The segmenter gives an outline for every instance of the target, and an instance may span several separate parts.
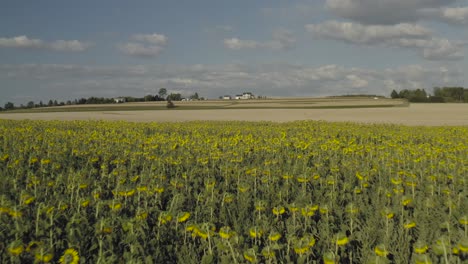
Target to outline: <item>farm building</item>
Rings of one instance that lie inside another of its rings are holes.
[[[230,95],[225,95],[221,98],[224,100],[231,100],[232,99]]]
[[[254,99],[255,97],[252,93],[248,92],[245,92],[241,95],[236,95],[235,98],[237,100]]]
[[[123,103],[127,100],[123,97],[116,97],[118,98],[114,98],[114,102],[117,103]]]

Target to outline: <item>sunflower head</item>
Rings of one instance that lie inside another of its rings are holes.
[[[225,226],[221,228],[220,227],[219,233],[220,237],[224,239],[228,239],[232,237],[234,234],[234,233],[229,226]]]
[[[344,246],[349,243],[349,240],[345,233],[339,233],[336,237],[336,241],[335,241],[337,246]]]
[[[19,242],[13,242],[8,248],[8,253],[13,256],[18,256],[22,254],[24,250],[24,246]]]
[[[243,253],[244,259],[251,263],[256,263],[257,261],[256,253],[254,248],[251,248],[247,250]]]
[[[326,264],[335,264],[337,263],[334,253],[330,252],[328,252],[323,255],[323,263]]]
[[[61,257],[60,256],[59,263],[65,264],[78,264],[79,262],[79,256],[78,252],[74,249],[73,248],[69,248],[68,250],[67,248]]]
[[[403,225],[404,229],[411,229],[415,227],[416,227],[416,223],[413,221],[408,221]]]
[[[430,257],[425,254],[420,254],[415,256],[415,262],[413,263],[418,264],[430,264],[432,263],[430,259]]]
[[[374,251],[377,256],[385,257],[390,253],[387,250],[385,245],[384,244],[381,244],[377,245],[374,249]]]
[[[414,248],[413,249],[416,254],[425,254],[427,251],[429,249],[427,244],[423,241],[418,241],[414,244]]]

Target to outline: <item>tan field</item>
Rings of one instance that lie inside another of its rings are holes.
[[[375,100],[371,99],[362,100],[350,99],[303,100],[299,99],[279,100],[254,100],[238,104],[230,102],[218,101],[196,102],[176,102],[182,109],[186,106],[195,107],[200,105],[214,107],[215,109],[190,109],[180,110],[176,109],[166,110],[145,110],[123,111],[114,109],[106,111],[56,112],[18,113],[0,113],[0,119],[14,119],[19,120],[23,119],[46,120],[120,120],[138,122],[178,122],[202,120],[223,121],[263,121],[284,122],[302,120],[315,120],[347,122],[399,124],[408,125],[439,126],[447,125],[451,126],[468,125],[468,104],[412,104],[405,106],[400,102],[384,99]],[[311,106],[326,107],[343,106],[343,108],[329,109],[324,108],[310,109]],[[156,103],[137,103],[133,104],[139,106],[153,104],[161,104],[162,102]],[[359,105],[367,106],[364,108],[345,108]],[[397,105],[397,107],[377,107],[380,105]],[[119,107],[119,105],[112,105],[108,107]],[[375,104],[376,107],[368,107]],[[248,109],[243,109],[248,105]],[[132,104],[123,104],[127,106]]]

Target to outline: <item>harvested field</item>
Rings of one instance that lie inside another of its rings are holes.
[[[121,120],[139,122],[177,122],[203,120],[224,121],[265,121],[284,122],[302,120],[317,120],[347,122],[376,123],[385,123],[409,125],[437,126],[448,125],[468,125],[468,104],[412,104],[407,107],[378,107],[330,109],[310,109],[290,108],[282,109],[276,108],[261,109],[221,109],[179,110],[175,109],[169,110],[111,111],[106,111],[31,113],[0,113],[0,119],[25,119],[48,120]]]

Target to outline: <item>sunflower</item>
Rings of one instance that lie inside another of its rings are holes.
[[[168,212],[161,212],[160,216],[158,218],[159,223],[161,224],[165,224],[171,221],[172,219],[172,215]]]
[[[35,253],[35,258],[36,262],[41,263],[49,263],[51,262],[53,258],[53,254],[50,253],[46,254],[37,253],[36,255]]]
[[[323,255],[323,263],[326,264],[336,264],[337,262],[335,260],[335,256],[332,252],[328,252]]]
[[[408,197],[403,197],[402,201],[401,202],[402,205],[405,206],[411,205],[410,204],[412,201],[412,199]]]
[[[249,229],[249,234],[251,238],[258,238],[262,236],[263,234],[263,230],[260,229],[256,227],[254,227]]]
[[[417,254],[425,254],[427,252],[428,248],[427,244],[426,243],[422,241],[419,241],[415,243],[414,248],[414,252]]]
[[[464,216],[459,219],[459,223],[466,226],[468,225],[468,216]]]
[[[279,240],[282,236],[280,233],[276,232],[272,232],[268,237],[269,240],[273,242],[275,242]]]
[[[219,234],[221,238],[226,239],[228,239],[232,237],[234,233],[235,232],[232,232],[231,228],[227,226],[222,227],[219,231]]]
[[[41,247],[42,245],[42,243],[37,241],[31,241],[26,248],[26,252],[31,252]]]
[[[19,256],[22,252],[23,254],[24,249],[23,245],[19,244],[21,245],[12,246],[8,248],[8,253],[12,255],[13,256]]]
[[[385,245],[381,244],[377,245],[374,249],[374,253],[375,251],[376,255],[383,257],[386,257],[389,253],[386,249]]]
[[[347,205],[345,211],[350,214],[355,214],[359,212],[359,208],[355,205],[352,203],[351,203]]]
[[[468,252],[468,240],[465,239],[465,240],[460,241],[458,244],[458,248],[459,252],[464,253],[462,254],[467,254]]]
[[[262,249],[261,253],[266,259],[275,258],[275,256],[276,256],[274,251],[268,246]]]
[[[336,245],[339,246],[343,246],[349,243],[349,240],[347,236],[343,233],[339,233],[337,236],[336,241]]]
[[[277,216],[281,215],[285,213],[285,208],[282,206],[277,206],[279,207],[274,207],[272,210],[273,214]]]
[[[415,258],[415,264],[430,264],[432,263],[430,259],[427,255],[423,254],[424,255],[417,255]]]
[[[59,262],[60,263],[74,264],[78,264],[79,262],[79,256],[78,252],[74,249],[72,248],[68,248],[70,249],[65,250],[64,254],[60,257]]]
[[[416,227],[416,223],[413,221],[409,221],[405,223],[403,227],[406,229],[410,229]]]
[[[188,220],[191,214],[187,212],[183,212],[178,216],[177,221],[180,223],[182,223]]]
[[[309,216],[314,216],[315,214],[315,210],[316,212],[319,208],[319,206],[317,205],[308,205],[310,206],[306,206],[302,208],[301,209],[301,214],[306,217],[308,216],[311,217]]]
[[[324,206],[320,206],[319,212],[324,215],[328,214],[329,213],[329,209],[327,205],[322,205]]]
[[[248,262],[253,263],[257,262],[256,254],[255,253],[255,249],[251,248],[252,249],[249,249],[243,253],[244,258],[248,261]]]

